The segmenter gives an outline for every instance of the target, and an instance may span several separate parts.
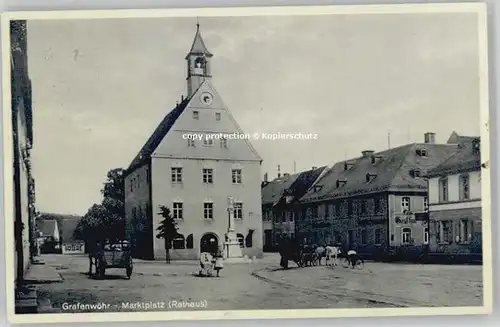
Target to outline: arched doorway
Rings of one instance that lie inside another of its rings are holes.
[[[206,233],[201,237],[200,244],[200,252],[208,252],[212,253],[216,251],[218,247],[219,244],[217,235],[213,233]]]

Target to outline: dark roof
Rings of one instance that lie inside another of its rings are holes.
[[[480,143],[480,137],[468,137],[468,140],[465,140],[461,145],[460,150],[436,167],[428,172],[425,177],[435,177],[444,176],[462,173],[481,170],[481,162],[480,151],[474,151],[474,142]]]
[[[290,195],[296,198],[302,197],[327,167],[324,166],[319,168],[315,168],[310,170],[290,175],[283,176],[275,179],[262,188],[262,205],[270,204],[275,205],[281,200],[284,195]]]
[[[478,137],[472,136],[464,136],[460,135],[455,131],[453,131],[449,138],[447,142],[449,144],[467,144],[472,143],[473,140],[477,138]]]
[[[458,146],[449,144],[420,144],[415,143],[393,148],[364,157],[359,157],[337,163],[315,184],[320,188],[310,190],[299,200],[305,203],[385,191],[405,190],[425,190],[427,186],[426,181],[421,178],[416,178],[411,175],[413,170],[419,170],[421,175],[438,165],[457,151]],[[427,156],[422,157],[416,153],[424,148],[427,152]],[[377,162],[373,164],[371,159],[376,158]],[[350,165],[349,169],[345,170],[346,163]],[[367,182],[367,174],[372,178]]]
[[[261,189],[262,205],[270,204],[274,205],[282,198],[283,192],[293,184],[300,174],[301,173],[296,173],[298,174],[288,175],[282,176],[271,181]]]
[[[151,155],[156,149],[175,123],[186,107],[190,100],[191,99],[187,98],[182,101],[182,102],[169,112],[158,126],[142,148],[137,155],[133,160],[128,168],[126,174],[132,171],[136,168],[140,166],[145,162],[150,159]]]
[[[40,217],[37,220],[38,228],[42,233],[43,236],[51,235],[53,233],[54,225],[56,222],[58,227],[60,236],[64,242],[69,242],[77,240],[72,236],[78,224],[82,217],[75,215],[63,214],[45,213],[41,213]],[[44,231],[48,231],[47,235]]]
[[[208,50],[204,42],[200,32],[199,25],[197,25],[197,29],[189,54],[203,54],[209,57],[213,56]]]
[[[38,222],[38,229],[43,237],[46,237],[53,236],[57,225],[57,221],[55,220],[43,220]]]
[[[299,175],[290,187],[285,191],[286,195],[291,195],[297,198],[302,197],[309,189],[312,185],[318,178],[323,171],[328,167],[324,166],[322,167],[313,169],[299,173]]]

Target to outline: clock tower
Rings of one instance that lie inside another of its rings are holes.
[[[197,22],[197,28],[193,43],[189,52],[186,57],[187,65],[187,96],[189,99],[206,79],[211,78],[210,64],[210,60],[213,55],[208,51],[200,33],[200,26]]]

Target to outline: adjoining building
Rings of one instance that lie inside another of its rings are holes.
[[[481,260],[482,254],[482,227],[481,172],[480,137],[461,137],[457,135],[453,138],[450,138],[449,142],[459,143],[460,150],[444,162],[427,173],[429,194],[430,254],[437,257],[444,256],[448,259],[455,257],[466,260]]]
[[[125,207],[127,224],[131,227],[128,235],[134,242],[134,256],[151,259],[165,259],[165,240],[156,238],[157,229],[163,218],[159,213],[161,205],[168,207],[177,223],[180,235],[173,243],[170,253],[172,259],[198,259],[201,252],[209,251],[213,247],[212,240],[219,246],[223,246],[228,229],[230,205],[234,219],[234,227],[243,255],[250,257],[262,255],[263,247],[261,203],[261,158],[247,138],[241,137],[243,132],[217,92],[212,81],[211,60],[214,55],[207,50],[198,25],[192,46],[186,57],[187,65],[187,94],[166,116],[128,167],[125,178]],[[201,140],[193,138],[194,135],[201,135]]]
[[[319,244],[339,244],[346,248],[354,248],[365,257],[384,258],[390,257],[420,255],[429,241],[426,210],[428,206],[427,183],[423,175],[443,162],[460,148],[455,144],[435,144],[435,133],[425,133],[425,143],[414,143],[378,152],[369,150],[363,151],[361,156],[335,164],[300,200],[301,206],[297,213],[296,234],[312,243]]]
[[[35,257],[38,253],[37,248],[35,224],[35,181],[32,170],[31,153],[33,146],[32,93],[31,81],[28,72],[27,41],[27,22],[23,20],[10,21],[10,33],[11,49],[10,53],[11,75],[11,99],[13,154],[13,185],[14,203],[12,203],[14,210],[14,269],[16,289],[16,312],[32,312],[37,309],[33,290],[27,290],[24,284],[24,278],[31,263],[36,261]]]
[[[290,237],[295,237],[295,209],[296,203],[318,179],[327,167],[318,168],[314,166],[312,169],[304,172],[293,174],[278,174],[278,177],[271,181],[263,184],[262,191],[262,204],[264,236],[264,246],[266,251],[275,251],[281,237],[285,234]]]

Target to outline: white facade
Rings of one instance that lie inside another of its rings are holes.
[[[250,257],[262,255],[263,241],[261,203],[260,157],[248,140],[236,136],[243,133],[212,84],[209,61],[212,55],[208,55],[198,30],[191,52],[186,57],[189,66],[187,82],[188,96],[182,111],[161,141],[150,155],[150,163],[137,168],[125,178],[125,208],[127,216],[150,215],[151,223],[153,250],[155,259],[165,258],[165,244],[163,239],[156,238],[157,229],[164,218],[159,214],[160,206],[167,206],[176,220],[182,238],[174,241],[170,254],[172,259],[198,259],[205,243],[213,239],[220,248],[224,244],[229,222],[228,205],[228,198],[232,197],[239,208],[235,208],[235,231],[240,241],[242,253]],[[200,68],[200,59],[205,67]]]
[[[429,210],[432,211],[457,209],[480,208],[481,206],[481,171],[474,171],[466,173],[450,175],[445,177],[434,177],[429,179]],[[467,178],[468,182],[468,192],[464,188],[464,184]]]

